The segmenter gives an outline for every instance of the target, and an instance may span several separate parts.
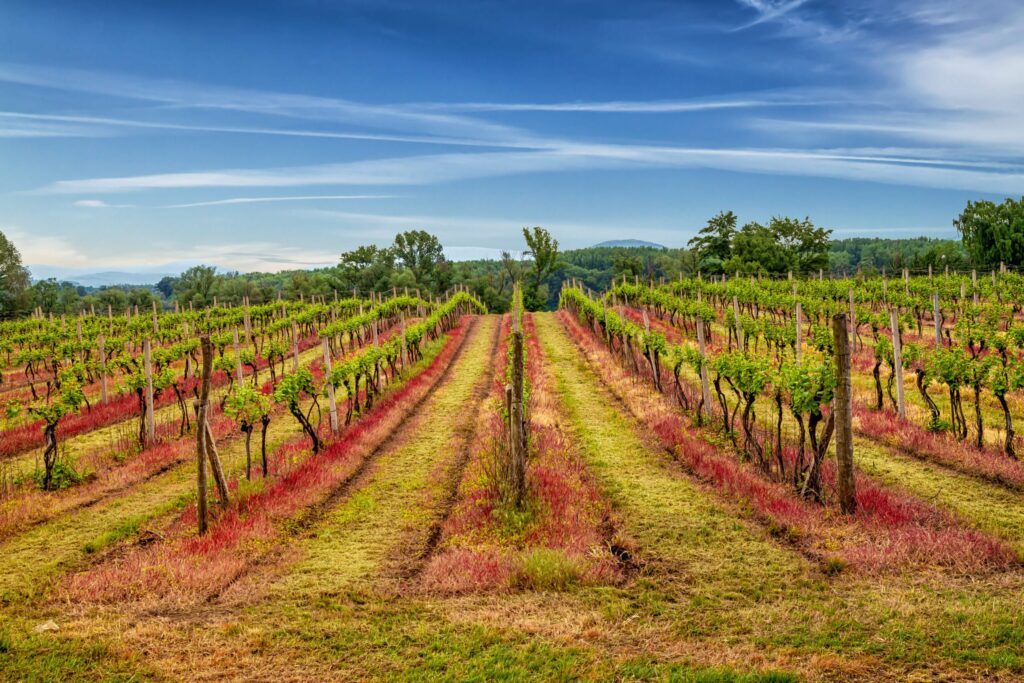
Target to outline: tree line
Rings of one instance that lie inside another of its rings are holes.
[[[32,282],[14,244],[0,232],[0,317],[23,315],[39,308],[46,314],[71,314],[90,309],[123,311],[127,307],[149,308],[154,300],[161,305],[208,306],[214,303],[267,302],[281,296],[288,299],[356,292],[363,293],[418,289],[423,296],[437,296],[457,285],[466,288],[493,311],[508,311],[514,281],[522,282],[525,308],[532,310],[555,308],[562,283],[572,278],[595,290],[605,291],[615,278],[668,279],[701,274],[816,275],[819,271],[842,275],[903,270],[990,268],[1002,263],[1011,268],[1024,267],[1024,198],[996,204],[990,201],[970,202],[953,223],[961,235],[961,240],[860,238],[832,240],[832,230],[815,225],[809,218],[773,217],[764,223],[753,221],[740,226],[736,214],[728,210],[711,217],[684,248],[632,247],[597,247],[560,251],[558,242],[544,227],[523,228],[524,250],[519,258],[505,251],[500,259],[453,262],[445,258],[439,238],[423,230],[401,232],[389,246],[367,245],[342,253],[335,267],[267,273],[218,272],[214,266],[200,265],[148,287],[121,286],[90,288],[51,279]]]

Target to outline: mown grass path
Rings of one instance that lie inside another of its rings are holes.
[[[684,571],[694,590],[693,599],[709,606],[726,607],[733,601],[762,600],[808,571],[808,565],[796,552],[789,552],[740,522],[734,514],[715,502],[708,492],[684,475],[673,459],[664,450],[643,440],[636,423],[623,413],[597,381],[555,317],[540,314],[536,318],[537,331],[560,397],[570,418],[570,428],[591,470],[622,514],[625,530],[639,545],[642,562],[653,562]],[[749,562],[751,557],[758,557],[756,565]]]
[[[903,489],[950,511],[966,523],[1006,540],[1012,545],[1020,556],[1024,558],[1024,495],[1002,486],[950,468],[906,455],[893,448],[866,437],[856,437],[854,443],[854,456],[857,467],[881,482],[898,489]]]
[[[0,555],[6,560],[0,564],[0,602],[18,602],[38,596],[48,587],[53,577],[87,560],[89,555],[122,538],[137,533],[139,529],[163,515],[182,507],[194,496],[196,476],[194,457],[128,491],[67,515],[59,516],[0,543]],[[221,446],[219,453],[228,478],[244,472],[245,460],[244,440],[236,438]],[[286,416],[281,416],[272,422],[267,435],[268,453],[279,445],[302,434],[298,424]]]

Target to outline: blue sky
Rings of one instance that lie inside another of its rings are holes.
[[[546,225],[567,249],[616,238],[640,238],[680,247],[716,211],[732,209],[746,222],[780,214],[806,216],[844,236],[955,236],[951,221],[969,200],[1023,194],[1024,7],[1015,2],[861,0],[839,3],[804,0],[453,2],[334,0],[219,2],[61,2],[4,0],[0,33],[0,227],[39,271],[169,270],[200,261],[240,270],[274,270],[334,263],[341,251],[366,243],[388,244],[398,230],[421,228],[437,233],[455,257],[520,246],[519,226]]]

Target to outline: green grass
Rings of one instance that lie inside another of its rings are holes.
[[[138,657],[113,652],[106,644],[90,639],[84,639],[55,632],[35,634],[28,623],[11,621],[0,626],[0,679],[7,681],[35,682],[94,681],[127,681],[154,680],[158,678]],[[21,632],[15,636],[15,630]]]
[[[388,449],[379,455],[366,484],[330,512],[313,537],[299,546],[303,558],[273,590],[278,599],[304,599],[322,592],[339,592],[372,578],[398,543],[415,530],[426,528],[435,516],[430,499],[441,493],[431,491],[433,471],[457,454],[456,428],[470,401],[472,390],[487,370],[496,317],[482,319],[466,344],[456,372],[418,411],[409,428],[416,437]]]

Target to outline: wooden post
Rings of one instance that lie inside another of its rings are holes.
[[[795,327],[796,331],[795,342],[795,352],[796,360],[799,365],[802,361],[802,348],[803,344],[802,335],[802,326],[803,322],[802,317],[802,304],[798,301],[795,307]]]
[[[240,356],[240,347],[238,330],[236,326],[233,330],[233,347],[236,363],[236,377],[239,389],[241,388],[243,383],[243,375],[242,364]]]
[[[190,355],[185,353],[184,360],[184,376],[186,380],[190,374]],[[183,321],[183,340],[187,341],[190,334],[189,325],[187,321]]]
[[[201,339],[202,365],[202,375],[199,395],[195,405],[197,417],[197,512],[198,534],[202,535],[206,533],[207,527],[207,487],[206,464],[206,449],[205,445],[206,437],[207,406],[210,388],[210,378],[212,374],[213,352],[212,346],[209,336],[204,335]]]
[[[834,401],[837,468],[837,485],[841,512],[845,514],[853,514],[857,508],[853,462],[852,399],[851,362],[848,326],[845,313],[834,315],[832,320],[837,372],[837,382]]]
[[[740,323],[740,311],[738,302],[738,298],[735,294],[733,297],[733,310],[736,323],[736,336],[739,351],[744,351],[744,338]]]
[[[104,404],[108,403],[109,398],[108,396],[107,373],[105,343],[105,339],[103,335],[98,336],[98,345],[101,380],[101,400]]]
[[[940,347],[942,344],[941,330],[942,326],[941,310],[940,309],[938,293],[933,291],[932,297],[934,330],[936,347]]]
[[[154,299],[152,302],[152,315],[153,329],[154,335],[159,335],[159,326],[157,312],[157,305]]]
[[[711,409],[711,399],[709,381],[706,365],[707,360],[706,353],[706,346],[704,330],[704,319],[697,315],[696,326],[697,332],[698,348],[701,360],[700,372],[701,386],[703,402],[703,411],[709,422],[712,416]]]
[[[408,362],[406,341],[405,336],[406,330],[405,317],[404,312],[400,312],[400,317],[401,352],[401,363],[403,371],[405,370]]]
[[[515,317],[513,321],[514,328],[512,333],[513,351],[512,363],[511,402],[511,409],[509,413],[510,425],[510,435],[512,446],[513,502],[518,507],[522,505],[525,497],[526,439],[523,410],[523,379],[524,373],[523,334]]]
[[[890,320],[893,338],[892,342],[893,346],[893,361],[897,394],[897,403],[899,418],[906,419],[906,411],[904,395],[903,372],[901,354],[901,337],[897,313],[895,309],[890,309]]]
[[[329,379],[332,371],[331,355],[328,341],[325,336],[322,340],[322,346],[324,358],[324,363],[325,375],[328,379],[327,383],[327,387],[329,403],[329,412],[331,431],[335,434],[337,433],[339,424],[335,392],[335,388],[333,384]]]
[[[152,367],[151,360],[151,342],[149,338],[145,338],[143,343],[144,355],[144,371],[146,384],[145,393],[145,404],[147,413],[145,426],[146,436],[146,446],[152,445],[155,441],[155,426]]]
[[[293,371],[297,373],[299,369],[299,352],[298,329],[297,323],[292,320],[292,333],[293,367]]]
[[[853,288],[850,288],[848,293],[849,307],[849,319],[850,345],[851,351],[856,349],[856,339],[857,321],[854,300],[854,295]]]

